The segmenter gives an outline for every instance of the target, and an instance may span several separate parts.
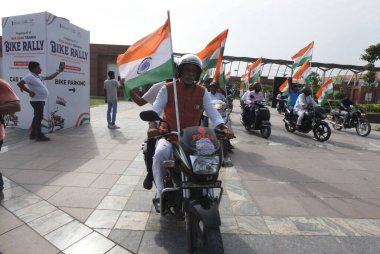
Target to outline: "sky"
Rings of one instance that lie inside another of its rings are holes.
[[[9,1],[0,8],[0,17],[8,17],[47,11],[57,16],[66,18],[76,25],[90,31],[90,42],[100,44],[130,45],[163,25],[167,17],[167,11],[170,10],[172,30],[173,50],[179,53],[196,53],[200,51],[219,33],[228,28],[229,32],[225,49],[225,55],[232,56],[291,60],[291,56],[312,41],[315,41],[313,56],[313,61],[318,62],[357,65],[366,65],[364,61],[360,60],[360,56],[368,46],[380,43],[380,0],[201,0],[182,1],[178,0],[112,0],[102,1],[67,0],[63,1],[49,0],[18,0],[17,4]],[[380,67],[380,60],[375,65]]]

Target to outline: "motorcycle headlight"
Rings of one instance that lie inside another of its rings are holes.
[[[220,110],[218,109],[222,109],[223,105],[221,103],[218,103],[214,104],[215,109]]]
[[[325,119],[327,117],[326,114],[322,114],[322,118]]]
[[[218,173],[219,161],[219,156],[215,155],[217,156],[190,156],[190,157],[192,164],[193,169],[193,173],[198,174],[205,174],[207,175],[214,174]]]

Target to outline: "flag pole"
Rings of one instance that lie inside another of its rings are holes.
[[[178,102],[177,91],[176,86],[177,86],[175,77],[173,77],[173,80],[174,96],[175,107],[176,117],[177,131],[180,132],[180,121],[179,117]],[[173,60],[173,50],[172,45],[171,28],[170,16],[170,12],[168,9],[167,13],[169,22],[170,40],[170,44],[171,54],[172,62]],[[178,134],[178,140],[179,142],[180,137]]]

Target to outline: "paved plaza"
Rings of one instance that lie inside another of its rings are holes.
[[[27,131],[8,127],[4,150],[0,154],[0,169],[5,178],[4,197],[0,207],[0,250],[3,254],[28,253],[48,254],[53,253],[109,253],[186,253],[185,222],[159,216],[151,205],[154,192],[143,189],[142,182],[145,176],[145,167],[140,145],[146,136],[147,124],[138,118],[139,112],[150,107],[140,107],[130,102],[120,102],[117,123],[121,128],[117,130],[108,130],[105,119],[106,106],[91,107],[91,124],[57,131],[50,135],[52,142],[38,142],[29,140]],[[347,254],[380,253],[380,133],[374,131],[366,138],[359,137],[353,130],[334,131],[329,141],[321,143],[314,140],[312,134],[287,133],[280,115],[272,109],[272,134],[267,141],[258,134],[245,131],[239,120],[240,111],[236,101],[232,119],[232,126],[237,137],[233,142],[235,149],[230,156],[233,166],[222,168],[220,175],[225,190],[220,207],[222,222],[221,230],[226,253],[343,253]]]

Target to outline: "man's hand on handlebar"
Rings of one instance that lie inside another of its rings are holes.
[[[148,138],[153,138],[161,134],[160,133],[160,132],[155,122],[149,122],[149,127],[147,133]]]

